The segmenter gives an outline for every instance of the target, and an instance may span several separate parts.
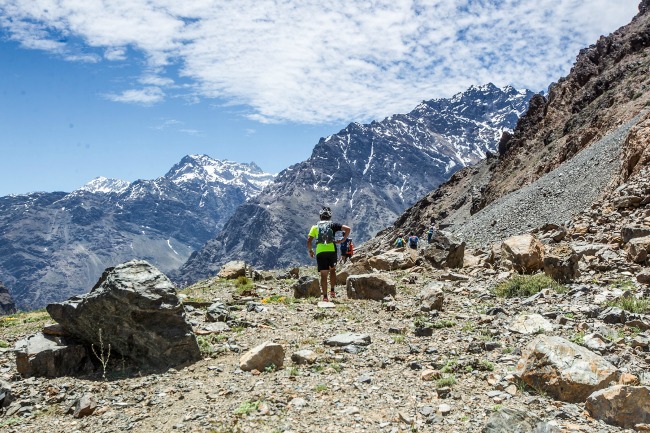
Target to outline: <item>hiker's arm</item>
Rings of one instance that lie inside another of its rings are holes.
[[[307,248],[310,256],[313,257],[314,253],[312,243],[314,237],[310,236],[308,236],[307,241]]]
[[[343,239],[340,241],[338,242],[341,243],[343,242],[349,237],[351,229],[349,226],[343,225],[342,224],[341,229],[344,233]]]

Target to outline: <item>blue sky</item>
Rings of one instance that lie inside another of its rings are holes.
[[[568,72],[579,50],[630,21],[637,11],[638,0],[484,0],[430,1],[396,0],[305,2],[258,0],[180,2],[176,0],[0,0],[0,196],[35,191],[72,191],[98,175],[131,181],[159,177],[186,154],[203,153],[215,158],[257,163],[264,171],[277,172],[308,157],[320,137],[335,133],[352,121],[366,122],[413,109],[421,100],[448,97],[472,85],[490,83],[540,91]]]

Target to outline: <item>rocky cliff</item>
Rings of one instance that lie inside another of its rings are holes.
[[[408,210],[365,248],[371,249],[385,248],[398,232],[412,229],[422,233],[433,220],[463,236],[476,246],[485,246],[497,238],[524,232],[547,223],[564,224],[589,207],[595,201],[616,193],[616,186],[636,175],[650,162],[649,134],[650,77],[647,73],[650,63],[650,16],[647,2],[643,0],[633,21],[579,53],[570,74],[551,85],[547,97],[536,95],[531,99],[529,109],[518,122],[512,134],[504,134],[499,144],[499,154],[458,172],[440,188],[431,192]],[[582,158],[567,165],[582,153]]]
[[[270,187],[257,197],[240,207],[221,233],[190,258],[174,278],[181,283],[190,282],[215,273],[225,261],[237,258],[264,268],[279,267],[308,262],[305,244],[306,234],[318,215],[318,211],[323,204],[332,207],[335,219],[353,227],[353,239],[358,244],[368,239],[417,200],[461,168],[476,163],[496,148],[502,133],[514,127],[520,114],[524,112],[532,91],[518,91],[511,87],[501,89],[490,84],[472,88],[449,99],[437,99],[423,102],[409,113],[391,116],[381,121],[363,125],[354,122],[338,133],[320,140],[309,159],[281,172]]]

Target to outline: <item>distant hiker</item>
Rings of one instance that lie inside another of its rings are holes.
[[[341,254],[341,262],[346,263],[349,258],[351,258],[354,253],[354,245],[352,240],[353,239],[348,237],[347,239],[340,244]]]
[[[394,246],[397,248],[403,248],[405,244],[405,241],[402,234],[399,234],[397,238],[394,243]]]
[[[331,221],[332,213],[330,207],[323,207],[319,213],[320,221],[310,229],[307,240],[307,246],[310,257],[316,257],[317,266],[320,276],[320,284],[323,297],[323,301],[329,301],[327,291],[327,278],[329,273],[330,281],[330,298],[335,298],[336,272],[337,253],[335,243],[341,243],[346,241],[350,233],[350,227],[337,223]],[[339,241],[335,241],[334,234],[337,231],[343,231],[343,239]],[[315,238],[317,242],[315,255],[311,244]]]
[[[432,224],[429,229],[427,233],[427,241],[430,245],[431,241],[434,231],[434,225]]]
[[[417,250],[419,239],[415,234],[414,232],[410,232],[410,234],[408,240],[408,244],[411,249],[413,249]]]

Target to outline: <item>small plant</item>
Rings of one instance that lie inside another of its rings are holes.
[[[340,373],[341,372],[343,368],[341,364],[337,363],[332,363],[329,365],[336,373]]]
[[[10,418],[2,419],[0,421],[0,428],[13,425],[20,424],[23,419],[18,417],[8,417]]]
[[[10,347],[10,345],[7,341],[3,340],[0,340],[0,348],[6,348]]]
[[[428,317],[424,315],[417,315],[414,319],[413,323],[415,328],[424,328],[432,325],[431,324],[428,320]]]
[[[457,323],[452,320],[442,319],[435,322],[434,322],[432,326],[437,329],[447,328],[455,326],[456,324]]]
[[[455,360],[450,360],[440,369],[441,373],[450,373],[454,372],[458,365],[457,361]]]
[[[569,319],[573,319],[575,316],[576,315],[572,312],[568,312],[570,313],[566,313],[564,316]]]
[[[245,276],[239,276],[235,281],[236,292],[240,295],[253,289],[253,284],[251,280]]]
[[[207,335],[203,335],[197,336],[197,341],[200,350],[202,354],[206,355],[210,355],[218,351],[217,346],[224,342],[228,338],[224,335],[220,334],[211,334]]]
[[[584,345],[584,341],[585,333],[584,331],[581,331],[577,333],[570,337],[570,341],[576,344],[580,345]]]
[[[466,322],[461,329],[464,332],[472,332],[474,331],[476,326],[475,323],[471,322]]]
[[[616,300],[608,302],[607,305],[611,307],[617,307],[632,313],[643,313],[650,312],[650,298],[645,298],[625,297],[626,296],[619,298]]]
[[[110,358],[111,348],[110,343],[107,350],[105,351],[103,339],[102,334],[102,328],[99,328],[98,333],[100,344],[99,351],[99,355],[97,352],[94,344],[91,344],[91,348],[94,355],[100,362],[102,366],[102,378],[106,381],[106,373],[108,362]]]
[[[494,371],[494,364],[488,360],[483,359],[483,360],[480,361],[479,364],[482,370],[487,371]]]
[[[287,369],[287,373],[289,377],[295,377],[300,375],[300,370],[296,367],[290,367]]]
[[[514,350],[513,348],[508,346],[509,347],[504,347],[502,351],[505,354],[509,354],[513,352]]]
[[[295,299],[280,295],[270,295],[270,296],[261,300],[262,305],[263,304],[273,304],[277,303],[288,304],[295,302]]]
[[[634,289],[635,287],[634,281],[628,278],[621,278],[611,282],[610,285],[613,288],[620,289],[626,291],[628,291]]]
[[[264,372],[267,373],[272,373],[276,371],[277,370],[277,366],[276,365],[272,363],[264,368]]]
[[[493,412],[496,412],[502,409],[503,407],[503,405],[499,404],[497,404],[493,406],[492,409]]]
[[[395,343],[403,343],[405,340],[405,336],[400,334],[398,335],[396,335],[392,336],[392,341]]]
[[[537,274],[533,275],[514,275],[509,280],[501,282],[494,289],[495,296],[508,298],[515,297],[526,297],[531,296],[544,289],[550,288],[559,293],[566,292],[566,287],[560,284],[551,278],[544,274]]]
[[[312,371],[318,373],[324,371],[325,367],[324,365],[320,364],[314,364],[311,368]]]
[[[436,384],[438,388],[450,387],[454,385],[455,385],[456,381],[455,376],[451,375],[444,377],[436,381]]]
[[[259,406],[262,402],[258,400],[258,401],[251,402],[253,401],[246,401],[241,403],[238,408],[237,408],[232,412],[236,415],[248,415],[258,410]]]
[[[327,385],[323,384],[317,384],[314,388],[315,391],[319,393],[323,392],[327,390]]]

